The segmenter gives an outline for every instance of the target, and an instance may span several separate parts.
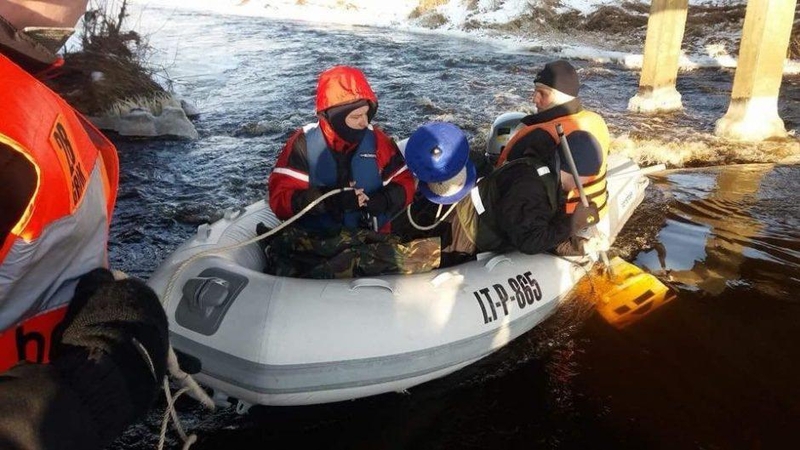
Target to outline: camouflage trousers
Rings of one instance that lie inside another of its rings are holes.
[[[344,229],[331,237],[321,236],[296,227],[288,227],[272,238],[265,250],[267,258],[266,272],[275,275],[291,277],[323,279],[360,277],[387,274],[407,274],[424,272],[439,268],[441,254],[440,241],[438,237],[425,238],[404,242],[397,236],[378,233],[372,231]]]

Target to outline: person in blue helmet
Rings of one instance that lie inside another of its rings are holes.
[[[405,154],[407,166],[419,181],[418,189],[428,201],[442,205],[453,205],[454,211],[445,219],[448,225],[441,229],[443,266],[459,262],[480,252],[502,252],[516,250],[530,255],[559,248],[558,254],[582,254],[582,247],[571,239],[577,232],[598,220],[596,207],[579,207],[572,216],[565,213],[565,195],[555,168],[557,155],[555,150],[546,154],[530,152],[524,153],[478,181],[473,164],[469,159],[469,145],[463,132],[455,125],[443,122],[436,122],[423,125],[413,133],[406,145]]]

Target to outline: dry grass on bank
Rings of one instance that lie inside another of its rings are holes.
[[[100,115],[109,109],[113,104],[137,97],[146,97],[164,94],[163,88],[151,79],[152,73],[142,67],[137,61],[98,52],[79,52],[66,55],[63,74],[51,82],[53,89],[58,92],[74,107],[83,113],[92,116]],[[93,72],[98,79],[93,82]]]
[[[49,81],[50,87],[60,94],[74,107],[83,113],[92,116],[102,115],[117,103],[136,98],[160,97],[166,95],[165,90],[153,80],[154,71],[146,66],[146,60],[149,47],[144,39],[134,31],[125,31],[123,26],[127,13],[127,0],[93,0],[86,14],[80,36],[81,40],[81,50],[64,54],[65,63],[61,75]]]

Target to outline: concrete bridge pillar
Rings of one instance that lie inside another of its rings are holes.
[[[682,108],[681,95],[676,89],[676,81],[682,41],[685,29],[688,7],[688,0],[652,0],[646,35],[643,64],[638,93],[629,100],[628,109],[637,112],[653,112],[677,110]]]
[[[787,135],[782,119],[778,116],[777,105],[784,64],[793,22],[796,0],[748,0],[738,61],[733,84],[730,104],[727,113],[716,123],[715,135],[738,140],[757,141],[772,137],[783,137]]]

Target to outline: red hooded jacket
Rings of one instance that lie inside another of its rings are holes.
[[[270,207],[281,220],[288,219],[309,203],[303,200],[306,191],[312,187],[309,183],[309,163],[304,129],[299,129],[289,139],[284,147],[268,180],[269,200]],[[371,119],[377,109],[377,99],[361,70],[346,66],[337,66],[323,72],[320,76],[317,89],[316,104],[317,115],[329,108],[362,100],[369,101]],[[406,167],[404,158],[394,142],[380,129],[372,127],[376,140],[376,158],[381,177],[384,181],[384,190],[392,190],[394,195],[390,195],[390,210],[396,211],[407,205],[412,200],[415,188],[413,177]],[[328,121],[320,115],[318,124],[323,134],[328,148],[334,152],[347,153],[353,151],[358,146],[344,140],[337,135]],[[381,231],[388,231],[388,227],[384,227]],[[316,124],[310,124],[303,128],[311,127]]]

